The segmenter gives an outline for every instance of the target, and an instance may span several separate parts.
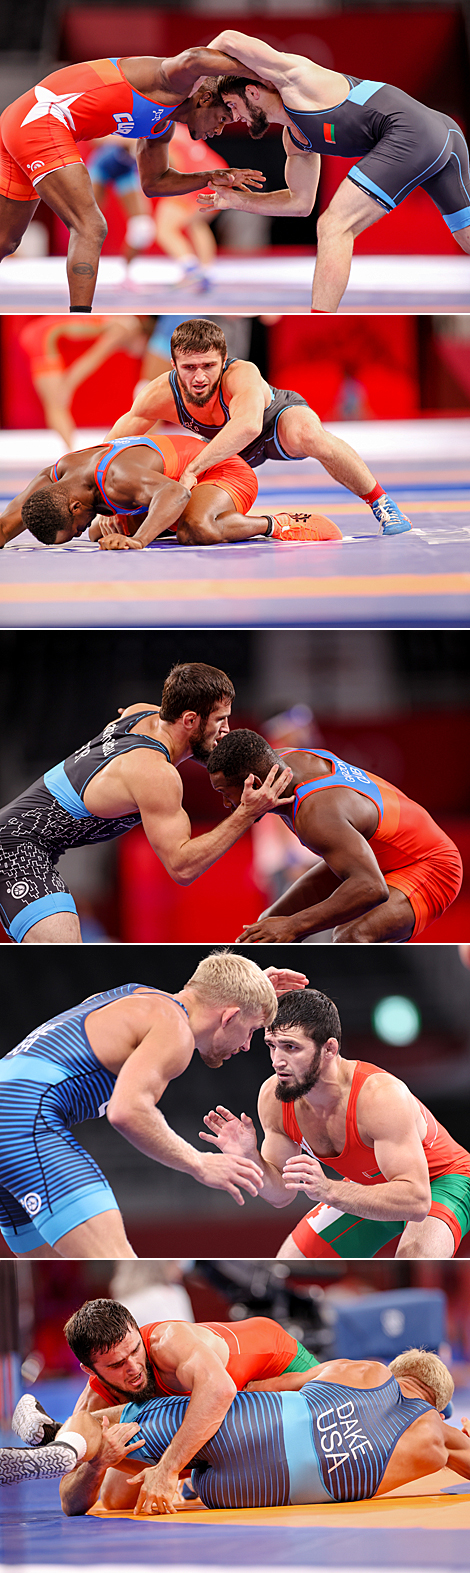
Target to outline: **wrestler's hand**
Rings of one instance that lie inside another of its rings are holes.
[[[245,780],[240,806],[253,810],[253,823],[276,806],[285,789],[291,782],[293,773],[290,767],[285,767],[278,776],[279,765],[276,763],[271,769],[265,780],[257,789],[254,785],[254,774],[250,773]],[[284,797],[283,802],[287,805],[294,801],[294,794],[289,797]]]
[[[317,1203],[328,1201],[332,1183],[325,1175],[321,1165],[317,1159],[301,1152],[300,1154],[290,1158],[286,1161],[282,1173],[284,1184],[287,1190],[294,1191],[301,1189],[313,1201]]]
[[[243,190],[247,191],[260,189],[266,181],[266,176],[259,170],[230,168],[226,170],[219,169],[209,172],[207,183],[216,188]]]
[[[255,1128],[251,1119],[246,1114],[242,1113],[239,1119],[223,1106],[219,1106],[204,1116],[204,1123],[211,1134],[199,1132],[200,1139],[217,1146],[222,1153],[237,1153],[255,1161],[259,1156],[257,1146],[257,1140]]]
[[[107,1415],[103,1415],[101,1422],[103,1437],[99,1451],[99,1463],[108,1467],[115,1467],[133,1451],[142,1446],[142,1438],[135,1435],[140,1430],[138,1421],[132,1422],[111,1424]]]
[[[177,1510],[174,1500],[178,1485],[179,1476],[178,1471],[167,1467],[162,1459],[159,1464],[145,1469],[139,1474],[130,1479],[129,1484],[141,1483],[140,1490],[134,1510],[134,1514],[145,1513],[175,1514]]]
[[[197,477],[189,464],[180,477],[180,484],[191,491],[194,489],[198,482],[198,477]]]
[[[280,997],[286,992],[303,989],[309,985],[309,979],[305,974],[285,968],[279,969],[272,966],[264,969],[265,974],[270,980],[277,996]]]
[[[236,943],[265,943],[279,941],[287,943],[294,941],[297,937],[295,921],[295,915],[284,917],[264,917],[259,919],[257,923],[244,926],[243,933],[237,937]],[[288,987],[301,987],[305,985],[297,983]]]
[[[250,1159],[238,1154],[206,1153],[201,1155],[201,1167],[198,1179],[210,1188],[220,1188],[226,1190],[240,1207],[245,1204],[241,1191],[241,1187],[255,1197],[262,1188],[264,1181],[263,1171],[260,1166]]]
[[[93,521],[92,529],[95,524],[99,525],[102,535],[117,535],[115,534],[125,535],[118,515],[113,515],[109,516],[97,515]]]
[[[216,212],[220,210],[231,209],[239,209],[243,210],[244,205],[243,198],[243,187],[239,191],[232,188],[228,191],[222,188],[216,190],[199,193],[197,197],[197,203],[200,211],[205,212]]]
[[[141,540],[121,535],[112,534],[102,537],[99,542],[100,549],[109,550],[122,550],[135,549],[142,550],[144,544]]]
[[[461,1429],[466,1435],[470,1436],[470,1419],[464,1415],[461,1420]]]

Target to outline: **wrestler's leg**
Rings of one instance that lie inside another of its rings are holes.
[[[344,440],[325,430],[317,414],[306,406],[287,408],[280,414],[277,425],[277,434],[281,446],[291,458],[315,457],[334,479],[361,497],[373,490],[376,484],[375,478],[363,460]]]
[[[42,919],[29,928],[23,938],[22,943],[48,943],[52,944],[67,943],[71,944],[82,943],[80,924],[78,914],[64,911]]]
[[[470,226],[467,226],[459,230],[453,232],[454,239],[465,253],[470,254]]]
[[[452,1231],[443,1219],[429,1215],[423,1222],[408,1222],[403,1232],[395,1253],[396,1258],[427,1259],[436,1259],[453,1258],[456,1248]]]
[[[121,1213],[116,1208],[101,1213],[76,1226],[58,1239],[55,1244],[55,1252],[60,1258],[74,1259],[105,1259],[135,1258],[135,1254],[127,1238]]]
[[[415,925],[415,915],[410,902],[405,894],[396,887],[389,887],[389,899],[379,907],[375,907],[360,917],[336,926],[333,932],[333,943],[380,943],[405,942],[411,938]]]
[[[236,511],[234,503],[230,495],[219,487],[203,482],[194,488],[178,523],[177,537],[180,544],[216,544],[221,542],[242,541],[257,536],[265,535],[269,527],[268,516],[243,516]]]
[[[16,201],[1,195],[0,200],[0,260],[16,251],[27,228],[36,211],[39,201]]]
[[[67,274],[69,285],[71,309],[91,307],[95,290],[100,253],[107,233],[107,224],[95,200],[89,174],[85,166],[81,163],[66,166],[43,177],[37,187],[39,195],[67,226],[70,236],[67,258]]]
[[[384,216],[384,208],[346,177],[337,190],[329,206],[319,219],[317,226],[318,245],[312,296],[312,310],[336,313],[348,282],[355,238]]]

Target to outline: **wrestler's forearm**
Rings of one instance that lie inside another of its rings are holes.
[[[399,1179],[386,1181],[382,1184],[366,1186],[347,1181],[332,1181],[323,1176],[319,1186],[318,1201],[324,1202],[328,1205],[359,1217],[376,1221],[413,1221],[422,1222],[426,1214],[426,1199],[421,1185],[408,1179]],[[427,1212],[432,1202],[429,1194]]]
[[[127,1103],[125,1110],[119,1105],[115,1108],[112,1097],[108,1106],[107,1116],[109,1121],[137,1150],[166,1167],[188,1175],[203,1183],[206,1154],[198,1151],[171,1129],[160,1110],[143,1094],[136,1101],[134,1105]]]
[[[318,1363],[312,1355],[312,1367],[306,1371],[287,1372],[277,1377],[268,1378],[262,1381],[253,1381],[248,1383],[245,1390],[249,1392],[272,1391],[280,1392],[285,1391],[299,1392],[308,1380],[315,1379]]]
[[[307,217],[312,210],[314,198],[306,197],[304,193],[293,191],[287,187],[277,191],[250,195],[233,192],[221,201],[220,207],[235,208],[245,212],[258,213],[267,217],[272,216]],[[214,211],[217,212],[217,199],[214,204]]]
[[[97,1502],[106,1472],[108,1466],[95,1459],[81,1465],[69,1475],[64,1476],[60,1483],[60,1493],[62,1509],[67,1516],[71,1516],[84,1514]]]
[[[179,482],[168,480],[164,486],[158,488],[150,503],[146,517],[139,525],[133,538],[141,542],[142,546],[148,545],[178,521],[190,497],[190,491]]]
[[[379,880],[367,875],[358,879],[354,876],[344,880],[333,894],[320,902],[296,911],[289,897],[291,893],[287,892],[285,898],[281,898],[266,911],[265,916],[292,915],[296,939],[303,936],[322,932],[327,929],[361,916],[388,899],[388,889],[381,876]],[[287,912],[288,901],[290,910]]]

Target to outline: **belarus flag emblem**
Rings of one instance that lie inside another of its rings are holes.
[[[324,123],[323,128],[325,140],[326,142],[335,143],[335,131],[334,124]]]

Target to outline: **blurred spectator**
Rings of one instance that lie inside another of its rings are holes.
[[[173,1259],[148,1260],[119,1262],[110,1284],[110,1294],[112,1298],[124,1305],[133,1315],[139,1326],[144,1326],[150,1322],[174,1318],[178,1320],[194,1321],[194,1314],[189,1296],[183,1284],[183,1273],[191,1264]]]
[[[198,206],[196,192],[181,196],[159,198],[155,209],[155,237],[162,251],[180,263],[180,284],[190,283],[201,293],[210,287],[210,278],[207,270],[217,254],[217,244],[210,226],[210,215],[203,214]],[[170,146],[169,157],[170,167],[187,174],[206,169],[228,169],[226,160],[206,145],[205,141],[193,141],[186,126],[176,123]]]
[[[42,404],[47,425],[59,433],[68,448],[72,448],[76,428],[72,412],[73,398],[78,388],[107,360],[119,350],[124,350],[133,356],[143,356],[153,327],[153,318],[128,316],[114,317],[93,316],[87,317],[40,316],[27,323],[19,335],[19,342],[29,358],[32,382]],[[83,351],[70,365],[66,363],[61,345],[64,341],[84,344]]]
[[[86,161],[96,201],[101,211],[105,213],[107,192],[113,188],[127,221],[124,243],[124,255],[127,262],[137,255],[149,249],[155,241],[155,229],[153,207],[143,193],[137,170],[135,155],[136,141],[116,136],[96,140],[91,154]]]

